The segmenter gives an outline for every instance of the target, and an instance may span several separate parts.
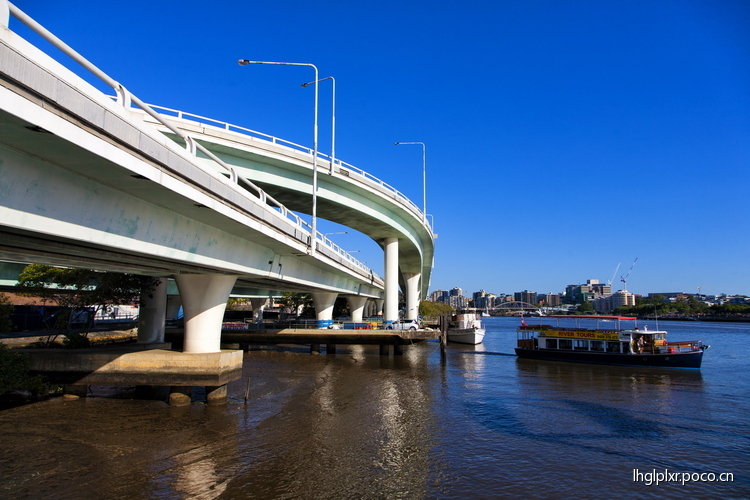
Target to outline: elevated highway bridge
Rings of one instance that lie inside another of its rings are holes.
[[[335,297],[342,295],[349,298],[353,319],[361,315],[368,300],[384,301],[384,320],[398,320],[398,283],[406,296],[406,317],[416,318],[419,301],[427,293],[434,256],[434,236],[427,220],[415,204],[387,184],[357,168],[338,161],[333,164],[322,155],[314,163],[312,151],[250,130],[180,113],[158,113],[9,2],[0,0],[0,260],[58,265],[151,275],[176,279],[185,313],[185,352],[204,353],[219,352],[221,320],[228,296],[233,290],[264,297],[283,291],[312,292],[319,321],[330,320]],[[296,213],[311,213],[312,169],[317,162],[322,173],[317,193],[320,216],[371,236],[384,250],[385,277],[380,277],[320,233],[312,234],[311,225]],[[11,20],[27,25],[112,88],[118,99],[113,100],[11,30]],[[156,342],[162,339],[166,284],[146,308],[153,318],[138,341]]]

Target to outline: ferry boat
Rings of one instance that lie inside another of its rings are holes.
[[[662,330],[649,330],[647,325],[639,329],[636,317],[610,316],[543,316],[529,321],[539,324],[527,324],[524,317],[518,331],[517,346],[514,351],[521,358],[590,363],[655,367],[686,368],[700,368],[704,351],[710,347],[701,341],[687,341],[671,342],[667,341],[667,332]],[[633,325],[628,328],[622,326],[623,322]]]
[[[467,344],[481,344],[485,334],[485,329],[482,324],[480,314],[474,312],[464,311],[453,315],[448,323],[447,336],[448,341]]]

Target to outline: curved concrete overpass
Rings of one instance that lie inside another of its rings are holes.
[[[10,3],[0,0],[0,53],[0,192],[0,258],[176,277],[185,306],[187,351],[216,351],[223,307],[234,283],[279,290],[311,291],[328,315],[337,294],[354,296],[360,311],[368,298],[386,298],[386,320],[396,319],[397,287],[400,280],[407,297],[407,316],[415,317],[421,287],[425,295],[433,262],[433,234],[414,204],[384,183],[351,166],[327,164],[331,174],[320,175],[320,215],[368,234],[385,248],[386,277],[384,281],[320,234],[312,235],[304,222],[286,207],[308,212],[312,190],[311,173],[313,158],[307,149],[262,139],[185,119],[165,119]],[[115,102],[8,29],[8,6],[14,15],[115,90],[119,99]],[[177,143],[165,137],[163,131],[173,135]],[[136,111],[133,103],[149,115]]]
[[[402,275],[421,274],[421,297],[427,296],[434,256],[434,235],[422,212],[414,203],[389,185],[360,169],[337,160],[332,166],[330,160],[322,155],[317,161],[318,175],[317,213],[319,217],[347,226],[369,236],[383,248],[386,238],[398,238],[398,265]],[[235,169],[237,174],[257,185],[291,210],[311,214],[313,156],[311,150],[244,128],[186,113],[153,106],[161,111],[178,115],[167,119],[170,124],[196,140]],[[175,141],[185,143],[165,126],[143,113],[144,120],[151,123]],[[216,165],[209,159],[205,159],[206,165]]]

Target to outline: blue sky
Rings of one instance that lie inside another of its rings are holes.
[[[16,5],[147,102],[218,119],[312,146],[312,89],[299,86],[313,79],[312,69],[276,66],[237,66],[237,59],[314,63],[322,76],[336,77],[336,156],[386,181],[422,206],[422,167],[420,146],[393,146],[396,141],[421,141],[427,144],[427,206],[437,233],[435,266],[430,289],[460,287],[468,293],[482,289],[495,293],[564,291],[566,285],[597,279],[606,283],[620,264],[613,288],[638,257],[626,286],[633,293],[685,291],[750,295],[750,3],[742,0],[560,1],[537,0],[440,2],[383,0],[376,2],[311,1],[125,2],[16,0]],[[374,242],[352,232],[331,238],[382,274],[382,253]],[[330,152],[330,81],[320,84],[320,151]],[[11,30],[26,33],[20,23],[11,19]],[[335,225],[320,225],[321,231],[344,231]]]

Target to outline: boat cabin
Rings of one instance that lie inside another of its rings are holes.
[[[634,325],[637,324],[637,318],[618,316],[545,316],[529,320],[539,324],[526,325],[526,320],[522,318],[522,324],[518,331],[518,347],[528,349],[583,351],[598,353],[638,354],[647,353],[671,353],[683,351],[690,343],[667,343],[667,331],[657,330],[649,330],[647,325],[640,329],[637,325],[626,330],[622,326],[622,321],[632,321]],[[586,322],[590,327],[582,327],[582,320]]]

